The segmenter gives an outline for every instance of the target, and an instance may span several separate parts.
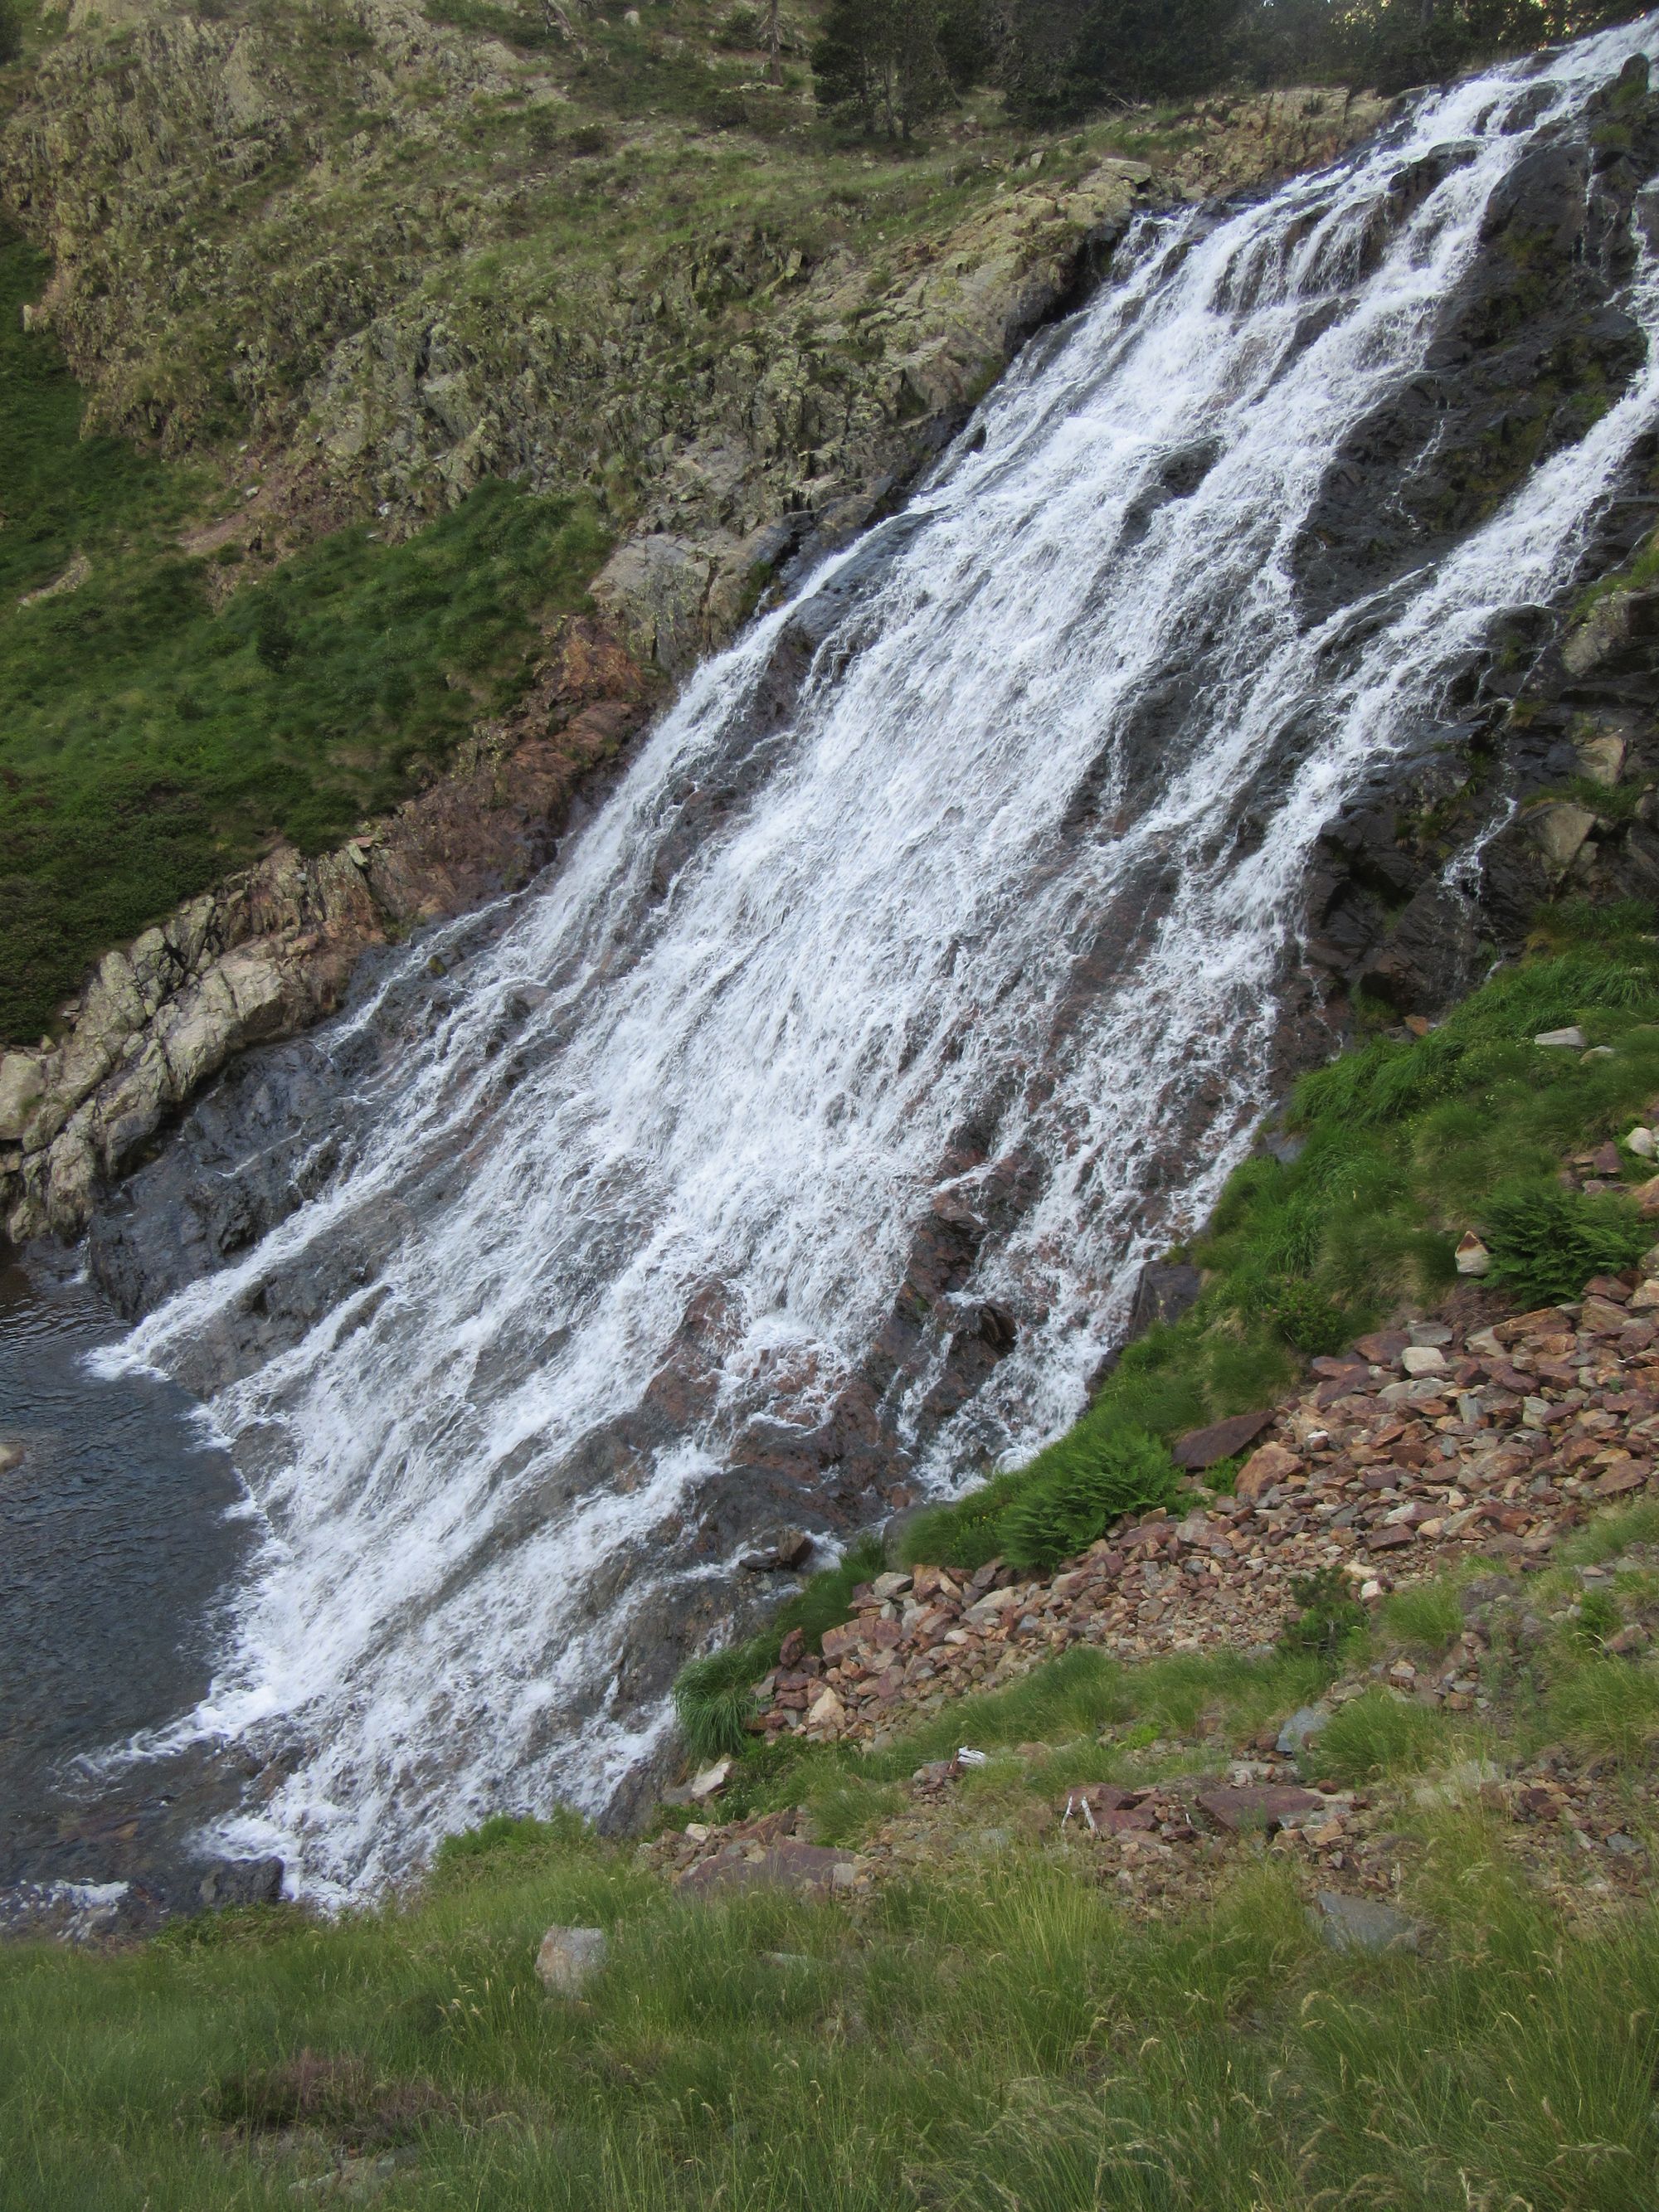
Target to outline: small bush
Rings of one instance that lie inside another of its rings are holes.
[[[1315,1282],[1304,1279],[1288,1279],[1271,1286],[1262,1301],[1262,1310],[1292,1346],[1310,1356],[1334,1353],[1348,1341],[1353,1332],[1347,1315]]]
[[[1044,1455],[1049,1469],[1026,1486],[1001,1517],[1000,1549],[1011,1565],[1024,1571],[1045,1571],[1083,1550],[1122,1516],[1171,1503],[1176,1494],[1176,1477],[1166,1450],[1143,1431],[1126,1428],[1100,1440],[1079,1433]]]
[[[1291,1579],[1291,1595],[1300,1611],[1280,1637],[1280,1648],[1288,1653],[1334,1656],[1351,1636],[1365,1628],[1366,1618],[1364,1610],[1354,1599],[1347,1579],[1338,1568],[1324,1568]]]
[[[1615,1273],[1638,1260],[1651,1241],[1651,1232],[1628,1200],[1611,1194],[1590,1198],[1553,1184],[1507,1185],[1486,1203],[1482,1226],[1493,1260],[1486,1279],[1494,1285],[1510,1290],[1526,1304],[1538,1306],[1574,1299],[1588,1279],[1599,1273]]]

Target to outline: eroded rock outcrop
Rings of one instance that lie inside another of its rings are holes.
[[[1659,752],[1652,717],[1659,690],[1659,600],[1638,562],[1620,576],[1653,526],[1656,444],[1647,437],[1585,554],[1582,575],[1607,580],[1565,609],[1524,608],[1510,617],[1452,684],[1440,719],[1376,770],[1324,830],[1305,894],[1312,963],[1345,994],[1358,989],[1407,1016],[1431,1016],[1468,989],[1497,952],[1519,947],[1541,905],[1558,896],[1659,897]],[[1488,210],[1475,261],[1443,307],[1429,372],[1390,401],[1337,454],[1297,559],[1310,609],[1322,615],[1388,586],[1402,570],[1440,556],[1496,508],[1545,458],[1579,443],[1644,364],[1644,343],[1620,301],[1638,258],[1647,184],[1659,171],[1659,101],[1639,57],[1590,103],[1581,136],[1564,132],[1528,151]],[[1401,210],[1457,165],[1455,146],[1401,172],[1396,195]]]
[[[83,1227],[100,1190],[137,1162],[169,1117],[244,1047],[295,1031],[338,1006],[358,956],[430,920],[460,911],[522,883],[551,856],[580,781],[615,757],[643,717],[648,684],[612,634],[592,618],[574,618],[553,635],[527,696],[507,720],[481,727],[453,773],[337,850],[309,858],[285,845],[97,963],[58,1042],[0,1056],[0,1217],[16,1242],[49,1229],[70,1236]]]

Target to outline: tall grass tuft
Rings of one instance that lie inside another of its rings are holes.
[[[1176,1474],[1165,1449],[1142,1431],[1127,1428],[1101,1435],[1081,1425],[1038,1460],[1028,1480],[997,1522],[996,1536],[1008,1564],[1024,1571],[1046,1571],[1082,1551],[1123,1516],[1170,1504],[1176,1493]]]
[[[757,1711],[753,1685],[759,1671],[751,1646],[744,1644],[712,1653],[687,1663],[675,1680],[673,1695],[677,1716],[690,1758],[704,1764],[743,1751],[745,1741],[745,1723]]]

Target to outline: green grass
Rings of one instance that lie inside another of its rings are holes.
[[[1107,1892],[1024,1849],[885,1892],[860,1914],[766,1894],[712,1907],[680,1900],[614,1852],[548,1838],[474,1853],[410,1910],[305,1928],[276,1913],[105,1960],[30,1950],[0,1952],[0,2204],[9,2212],[181,2212],[288,2205],[342,2148],[403,2156],[378,2203],[614,2212],[885,2212],[907,2203],[994,2212],[1209,2205],[1222,2212],[1354,2203],[1427,2212],[1522,2203],[1543,2212],[1637,2212],[1650,2201],[1659,2025],[1659,1924],[1645,1912],[1567,1934],[1498,1869],[1477,1827],[1449,1832],[1415,1905],[1433,1931],[1421,1957],[1340,1958],[1321,1947],[1285,1874],[1252,1867],[1206,1912],[1161,1926],[1131,1923]],[[546,1998],[532,1972],[538,1936],[550,1923],[600,1925],[611,1939],[608,1963],[580,2005]]]
[[[1392,1638],[1428,1657],[1438,1657],[1462,1632],[1465,1619],[1459,1591],[1469,1575],[1460,1571],[1393,1593],[1380,1608],[1382,1630]]]
[[[1601,1656],[1592,1651],[1577,1663],[1561,1666],[1547,1698],[1546,1711],[1552,1732],[1590,1753],[1607,1754],[1625,1766],[1643,1766],[1659,1739],[1659,1668]]]
[[[1317,1697],[1332,1678],[1336,1661],[1328,1653],[1284,1650],[1265,1659],[1237,1654],[1172,1655],[1131,1668],[1093,1649],[1076,1648],[1052,1657],[1001,1689],[955,1699],[937,1715],[913,1722],[896,1741],[879,1750],[787,1738],[748,1750],[720,1800],[720,1818],[748,1817],[789,1806],[805,1805],[817,1815],[831,1808],[838,1835],[848,1836],[848,1791],[880,1790],[910,1776],[921,1763],[949,1758],[963,1744],[995,1754],[1029,1743],[1066,1748],[1044,1754],[1036,1771],[1039,1789],[1057,1790],[1075,1783],[1116,1778],[1137,1747],[1164,1739],[1249,1737]]]
[[[1556,1556],[1564,1564],[1572,1565],[1595,1565],[1615,1558],[1633,1546],[1659,1544],[1659,1500],[1645,1500],[1600,1515],[1584,1528],[1573,1532],[1561,1543]]]
[[[1341,1783],[1354,1784],[1415,1772],[1437,1763],[1445,1755],[1449,1735],[1448,1724],[1438,1711],[1388,1690],[1376,1687],[1339,1707],[1319,1737],[1316,1761],[1321,1775]]]
[[[1629,1762],[1632,1788],[1647,1790],[1659,1675],[1556,1636],[1536,1661],[1516,1660],[1499,1622],[1489,1663],[1492,1687],[1541,1668],[1547,1697],[1503,1734],[1502,1717],[1445,1716],[1377,1688],[1338,1709],[1315,1755],[1322,1778],[1406,1789],[1386,1818],[1413,1838],[1403,1904],[1425,1930],[1417,1955],[1338,1956],[1322,1946],[1279,1853],[1249,1846],[1205,1907],[1139,1921],[1034,1817],[1078,1783],[1208,1771],[1328,1684],[1332,1662],[1310,1656],[1173,1655],[1135,1668],[1074,1649],[997,1693],[963,1700],[881,1753],[781,1746],[744,1765],[716,1818],[805,1803],[819,1838],[856,1847],[912,1802],[902,1784],[915,1765],[970,1743],[993,1757],[952,1787],[955,1826],[920,1867],[849,1907],[767,1893],[702,1905],[682,1897],[578,1819],[498,1818],[445,1844],[419,1895],[325,1926],[282,1906],[182,1923],[123,1955],[0,1947],[0,2212],[177,2212],[284,2205],[343,2152],[398,2159],[379,2203],[581,2212],[879,2212],[906,2204],[982,2212],[1373,2206],[1415,2212],[1524,2205],[1541,2212],[1644,2212],[1650,2197],[1659,2059],[1659,1918],[1651,1905],[1604,1905],[1567,1923],[1517,1871],[1500,1829],[1457,1802],[1475,1750],[1520,1764],[1546,1737]],[[580,2003],[544,1996],[532,1963],[550,1924],[601,1927],[609,1960]],[[1398,1595],[1378,1620],[1375,1650],[1450,1631],[1455,1582]],[[1565,1568],[1536,1577],[1517,1606],[1558,1603],[1576,1583]],[[1625,1544],[1646,1539],[1628,1511],[1585,1531]],[[972,1850],[975,1820],[997,1823],[1000,1848]]]
[[[608,544],[590,508],[489,482],[411,540],[388,546],[358,527],[322,540],[215,607],[206,562],[179,552],[177,528],[203,493],[196,477],[108,437],[80,437],[82,402],[50,337],[21,333],[17,308],[39,284],[39,260],[15,242],[0,250],[0,366],[9,392],[0,433],[0,1037],[22,1040],[40,1030],[91,959],[284,836],[307,852],[323,849],[435,774],[474,720],[507,706],[522,686],[544,617],[580,605]],[[76,588],[21,608],[22,595],[65,574],[79,560],[89,571]]]

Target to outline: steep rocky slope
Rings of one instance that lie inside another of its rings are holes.
[[[0,143],[0,192],[57,266],[40,310],[95,392],[94,422],[180,450],[247,443],[238,471],[258,481],[240,528],[267,556],[323,520],[368,514],[407,530],[491,473],[599,489],[617,522],[652,544],[617,566],[605,589],[665,666],[678,671],[732,626],[764,570],[813,528],[845,532],[934,447],[1024,335],[1098,263],[1152,176],[1145,161],[1114,161],[1124,125],[1032,141],[963,116],[917,159],[826,140],[801,77],[779,89],[757,84],[755,59],[722,52],[714,10],[676,10],[671,28],[584,13],[573,38],[526,50],[444,24],[407,0],[292,0],[188,13],[152,0],[76,0],[69,33],[23,84]],[[1322,159],[1376,124],[1380,104],[1314,92],[1213,109],[1151,147],[1169,158],[1162,190],[1245,185]]]
[[[582,767],[611,757],[652,693],[729,633],[782,563],[840,540],[896,496],[1030,331],[1093,282],[1137,209],[1316,163],[1376,123],[1378,102],[1297,92],[1032,142],[969,109],[928,149],[901,161],[826,138],[801,88],[757,88],[752,61],[721,53],[713,18],[681,12],[672,33],[584,16],[579,33],[523,48],[434,21],[402,0],[185,12],[136,0],[81,3],[64,39],[17,73],[0,146],[0,195],[53,260],[52,281],[25,320],[60,341],[90,395],[87,422],[206,463],[177,548],[213,594],[246,590],[325,530],[362,520],[381,539],[413,532],[494,473],[595,497],[621,544],[592,587],[609,628],[581,631],[592,665],[574,688],[556,669],[565,629],[550,622],[511,712],[480,724],[451,779],[332,851],[273,850],[254,870],[191,901],[101,966],[41,1045],[0,1061],[0,1205],[14,1237],[82,1226],[98,1189],[143,1154],[167,1116],[244,1043],[289,1030],[337,1005],[356,952],[525,878],[550,855]],[[22,601],[68,620],[93,571],[80,548]],[[602,743],[582,716],[602,698],[629,711],[605,715]]]

